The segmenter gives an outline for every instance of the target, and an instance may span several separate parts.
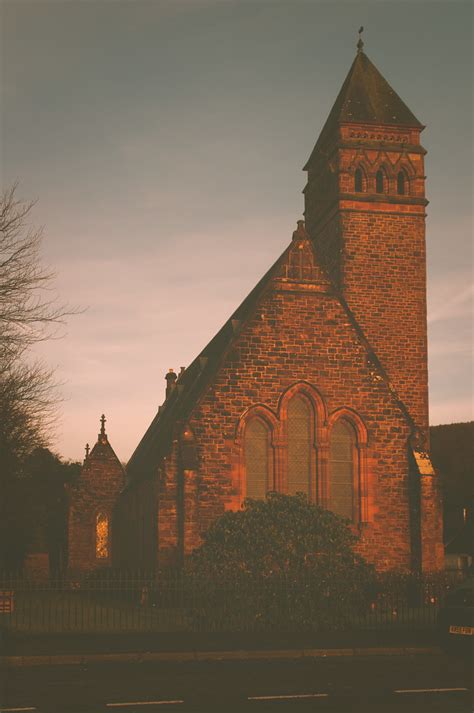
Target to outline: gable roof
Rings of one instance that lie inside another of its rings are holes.
[[[274,278],[292,280],[292,267],[290,258],[293,249],[298,249],[301,244],[309,246],[313,255],[312,244],[305,230],[303,221],[298,221],[298,228],[293,234],[293,240],[213,338],[184,372],[179,377],[175,386],[158,412],[131,457],[127,467],[127,474],[133,478],[137,471],[147,470],[168,453],[174,435],[176,424],[185,421],[218,370],[221,363],[242,327],[252,315],[262,295],[268,288]],[[331,289],[331,283],[315,260],[313,261],[309,280],[320,285],[321,289]]]
[[[355,58],[327,119],[311,155],[303,170],[307,170],[314,157],[315,153],[332,129],[341,124],[359,123],[379,125],[400,126],[423,129],[424,127],[398,95],[363,51],[359,51]]]
[[[317,260],[312,243],[305,230],[303,221],[298,221],[298,228],[293,234],[293,240],[219,331],[178,379],[175,386],[161,407],[132,455],[127,467],[128,485],[138,477],[151,475],[162,459],[170,453],[173,440],[177,437],[176,429],[179,425],[183,426],[216,374],[242,327],[252,316],[262,296],[275,280],[284,282],[299,281],[311,282],[319,292],[330,293],[341,305],[360,342],[366,350],[368,361],[384,383],[413,433],[415,425],[406,407],[394,389],[384,368],[377,357],[341,293],[327,276]],[[294,273],[295,268],[294,253],[303,252],[307,255],[309,250],[311,254],[310,274],[302,272],[298,278]]]

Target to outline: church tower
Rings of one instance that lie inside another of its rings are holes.
[[[439,482],[428,455],[428,409],[425,248],[424,153],[419,139],[423,127],[367,57],[359,40],[358,53],[305,168],[309,178],[304,192],[306,225],[300,220],[288,246],[213,338],[178,377],[171,371],[165,400],[127,465],[127,484],[119,499],[124,561],[162,567],[183,562],[224,510],[240,508],[247,497],[262,498],[270,491],[305,494],[309,500],[349,520],[358,536],[358,552],[382,571],[435,571],[444,567]]]
[[[412,422],[413,435],[427,448],[428,426],[427,334],[426,317],[425,196],[424,156],[426,152],[420,143],[420,134],[424,127],[395,92],[363,51],[363,41],[359,40],[357,54],[304,170],[308,172],[308,181],[304,190],[306,227],[313,240],[319,258],[336,284],[382,366],[394,391],[407,410]]]

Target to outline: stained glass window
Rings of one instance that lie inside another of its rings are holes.
[[[337,514],[352,521],[353,517],[354,491],[354,456],[355,434],[351,425],[343,421],[338,421],[331,431],[330,442],[330,509]]]
[[[108,558],[109,554],[109,518],[107,514],[103,512],[99,512],[96,517],[96,559],[103,559]]]
[[[299,492],[303,492],[309,496],[310,490],[311,448],[311,417],[309,406],[304,398],[296,396],[289,401],[287,414],[288,424],[288,491],[290,495]]]
[[[261,499],[265,498],[267,492],[270,488],[268,482],[269,460],[269,432],[265,423],[261,420],[257,418],[252,418],[245,427],[245,454],[246,476],[246,495],[250,498]]]

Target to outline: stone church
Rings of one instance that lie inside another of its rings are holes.
[[[429,458],[425,230],[425,152],[419,138],[424,127],[367,57],[359,40],[357,54],[307,162],[304,213],[284,251],[211,341],[187,368],[167,373],[166,398],[129,461],[125,474],[114,463],[114,504],[107,509],[107,560],[121,567],[164,567],[178,564],[200,543],[203,532],[226,510],[240,508],[246,497],[262,498],[271,490],[287,493],[305,492],[312,501],[348,519],[360,537],[359,552],[380,569],[430,571],[443,568],[442,522],[439,483]],[[92,452],[86,460],[85,473],[93,482],[98,453]],[[96,540],[102,526],[97,519]]]

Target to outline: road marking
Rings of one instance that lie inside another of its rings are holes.
[[[275,700],[298,699],[305,699],[322,698],[330,696],[326,693],[315,693],[313,694],[295,694],[277,695],[255,696],[249,696],[246,700]]]
[[[12,707],[8,708],[0,708],[0,713],[10,713],[26,711],[34,711],[37,709],[34,707]]]
[[[463,687],[455,687],[451,688],[433,688],[411,689],[399,689],[394,691],[394,693],[399,694],[412,693],[443,692],[466,692],[470,689]]]
[[[181,699],[176,699],[174,700],[146,701],[123,702],[107,703],[106,706],[109,707],[121,707],[140,706],[163,705],[170,705],[181,704],[185,701]]]

